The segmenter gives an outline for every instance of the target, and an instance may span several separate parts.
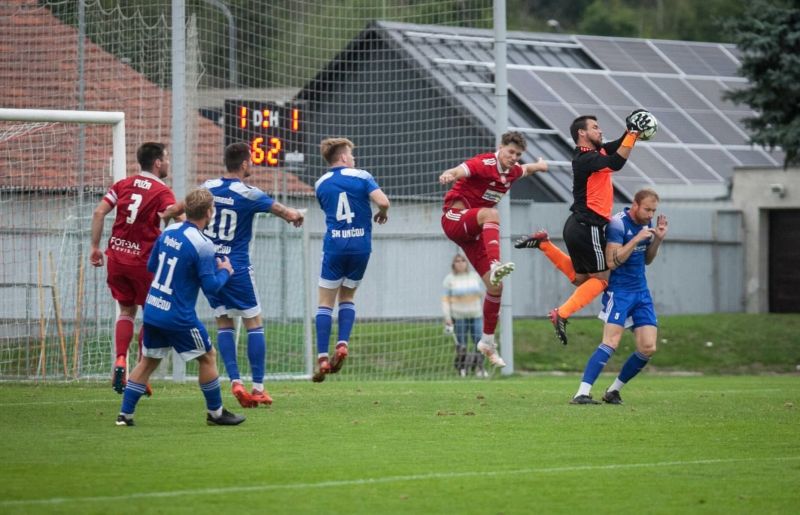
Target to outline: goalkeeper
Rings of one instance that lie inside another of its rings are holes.
[[[592,302],[608,285],[609,272],[605,257],[605,226],[610,220],[614,195],[612,173],[622,169],[629,157],[640,132],[650,127],[653,119],[644,110],[635,110],[626,119],[627,130],[619,139],[603,144],[603,133],[594,115],[585,115],[575,118],[570,127],[570,134],[576,145],[572,160],[574,201],[570,209],[572,213],[565,222],[563,233],[569,256],[549,241],[548,233],[543,230],[516,241],[515,248],[539,248],[550,260],[578,288],[564,303],[550,312],[549,317],[562,344],[567,345],[566,323],[570,316]]]

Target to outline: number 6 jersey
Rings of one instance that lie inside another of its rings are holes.
[[[237,178],[223,178],[207,180],[202,186],[210,191],[214,197],[214,216],[202,233],[213,241],[217,256],[228,256],[235,272],[246,271],[250,265],[249,256],[249,246],[252,236],[252,229],[254,218],[257,213],[269,213],[275,200],[259,189],[245,184]]]

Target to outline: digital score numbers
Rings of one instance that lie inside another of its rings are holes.
[[[283,167],[286,153],[302,151],[302,115],[300,107],[259,101],[225,100],[224,123],[225,146],[237,142],[245,142],[250,145],[252,163],[257,166]]]

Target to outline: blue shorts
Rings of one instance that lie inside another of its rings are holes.
[[[251,318],[261,314],[261,309],[256,288],[253,266],[247,268],[247,273],[241,270],[237,270],[220,290],[214,294],[206,295],[210,305],[213,309],[216,317],[226,316],[233,317],[240,316],[244,318]]]
[[[598,317],[607,323],[623,326],[625,328],[635,329],[642,326],[657,326],[657,320],[652,299],[649,290],[639,292],[609,291],[604,292],[602,299],[603,307]]]
[[[335,289],[342,285],[349,288],[357,288],[362,280],[370,258],[370,253],[350,254],[331,254],[323,252],[322,257],[321,273],[318,286],[329,289]]]
[[[143,352],[144,356],[157,359],[164,359],[169,355],[172,348],[179,354],[184,361],[189,361],[209,352],[212,348],[209,336],[203,324],[198,321],[196,327],[185,329],[169,330],[145,322],[143,326]]]

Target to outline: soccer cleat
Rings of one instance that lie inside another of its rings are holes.
[[[487,343],[482,340],[477,344],[477,349],[485,356],[486,356],[490,363],[496,367],[504,367],[507,365],[497,352],[497,345],[494,343]]]
[[[345,344],[340,344],[336,346],[336,350],[332,360],[331,359],[330,366],[331,368],[330,373],[338,373],[341,369],[345,360],[348,355],[348,346]]]
[[[610,404],[620,405],[623,404],[620,394],[618,390],[607,390],[602,397],[603,402]]]
[[[126,358],[123,354],[116,358],[112,375],[112,387],[118,394],[122,394],[126,385]]]
[[[243,385],[239,382],[233,382],[231,392],[238,401],[241,407],[246,408],[252,408],[257,407],[258,403],[254,401],[250,394],[246,391]]]
[[[273,400],[269,394],[266,390],[260,391],[253,389],[251,393],[251,397],[253,401],[257,404],[261,404],[270,405],[272,404]]]
[[[524,236],[516,240],[513,246],[518,249],[529,248],[538,248],[542,242],[549,241],[549,236],[546,230],[540,230],[528,236]]]
[[[502,264],[498,262],[491,263],[490,274],[490,283],[494,286],[499,285],[502,280],[512,272],[514,271],[515,266],[513,262],[508,262]]]
[[[556,335],[562,344],[566,346],[568,342],[566,331],[566,327],[568,320],[560,316],[556,307],[555,309],[551,310],[549,314],[549,318],[555,329]]]
[[[153,391],[151,385],[148,383],[146,383],[145,386],[145,395],[148,397],[152,397],[153,395]]]
[[[213,417],[209,412],[207,415],[207,425],[219,425],[228,426],[239,425],[247,419],[243,416],[234,414],[223,408],[222,413],[219,417]]]
[[[600,404],[600,402],[593,399],[591,395],[577,395],[570,400],[569,404],[581,405],[592,404]]]
[[[318,383],[324,381],[327,374],[331,372],[331,366],[327,356],[322,357],[318,358],[318,371],[312,375],[312,381]]]
[[[133,418],[128,418],[121,414],[119,414],[116,420],[115,424],[118,426],[134,426],[135,424]]]

